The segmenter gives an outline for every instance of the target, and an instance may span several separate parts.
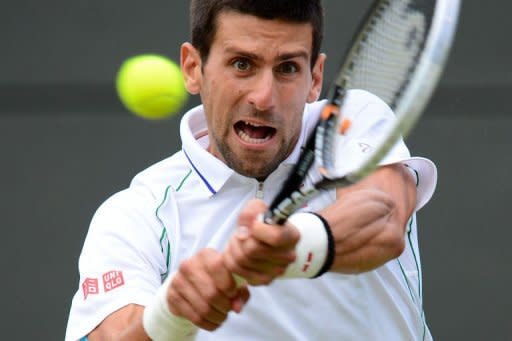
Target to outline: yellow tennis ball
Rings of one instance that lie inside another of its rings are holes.
[[[188,97],[183,78],[180,68],[171,60],[161,55],[145,54],[132,57],[126,60],[121,66],[117,75],[116,83],[116,87],[119,98],[126,108],[135,114],[143,118],[153,120],[163,119],[171,116],[180,110]]]

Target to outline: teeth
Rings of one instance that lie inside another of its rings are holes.
[[[242,131],[238,131],[238,134],[241,139],[246,142],[253,144],[261,144],[269,140],[270,138],[270,136],[266,136],[265,138],[259,138],[261,139],[255,138],[251,138],[249,135]]]
[[[249,125],[255,127],[260,127],[264,125],[260,125],[256,124],[246,121],[243,122],[247,125]]]

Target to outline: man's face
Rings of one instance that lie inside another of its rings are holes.
[[[303,110],[306,102],[311,102],[317,99],[321,88],[325,55],[320,56],[311,70],[312,28],[310,24],[300,24],[274,20],[266,20],[229,11],[221,13],[217,19],[217,30],[207,61],[203,64],[194,48],[189,43],[182,46],[182,62],[188,90],[192,93],[199,93],[206,113],[210,143],[209,151],[237,172],[246,176],[262,179],[268,175],[290,154],[300,135]]]

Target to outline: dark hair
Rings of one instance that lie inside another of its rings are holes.
[[[265,19],[280,19],[296,23],[311,23],[313,30],[313,38],[311,67],[315,63],[319,53],[323,37],[324,24],[323,11],[321,0],[192,0],[190,7],[190,19],[192,44],[197,49],[204,62],[208,57],[213,39],[216,33],[216,19],[222,11],[230,10],[245,14],[251,15]]]

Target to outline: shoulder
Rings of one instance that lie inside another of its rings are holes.
[[[190,164],[187,160],[182,150],[173,155],[147,168],[139,173],[132,179],[129,189],[135,192],[145,192],[156,200],[162,197],[167,189],[170,187],[176,188],[182,180],[190,171]]]
[[[189,171],[189,166],[181,152],[177,153],[147,168],[136,175],[131,182],[129,187],[112,195],[108,198],[99,206],[94,215],[90,227],[90,231],[93,232],[98,228],[104,229],[109,226],[123,226],[128,230],[133,229],[134,231],[141,230],[141,226],[148,225],[152,225],[152,221],[157,208],[165,198],[169,188],[174,188],[179,182],[180,177],[184,177]]]

